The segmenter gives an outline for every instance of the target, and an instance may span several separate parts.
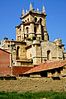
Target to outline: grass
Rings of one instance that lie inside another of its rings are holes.
[[[0,92],[0,99],[66,99],[66,92],[38,92],[32,93],[28,92],[24,93],[10,92]]]

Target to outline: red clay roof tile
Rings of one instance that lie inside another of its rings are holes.
[[[66,65],[66,60],[60,60],[62,61],[57,61],[47,62],[43,63],[38,66],[34,67],[28,71],[23,74],[28,74],[38,72],[49,70],[62,67]]]

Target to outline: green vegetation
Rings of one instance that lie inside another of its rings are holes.
[[[32,93],[28,92],[24,93],[10,92],[5,93],[7,92],[0,92],[0,99],[66,99],[66,92],[38,92]]]

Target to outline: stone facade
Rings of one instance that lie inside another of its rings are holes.
[[[32,4],[30,4],[30,8],[28,12],[27,10],[26,14],[23,9],[21,17],[20,20],[21,18],[21,22],[20,24],[16,26],[16,38],[15,42],[14,40],[6,40],[2,41],[2,45],[1,48],[2,48],[10,52],[11,52],[11,57],[12,55],[11,62],[13,63],[10,63],[14,66],[25,66],[25,65],[29,66],[33,65],[31,66],[37,65],[49,60],[52,61],[58,60],[62,60],[66,59],[66,52],[64,52],[64,45],[62,44],[62,40],[60,39],[56,39],[55,41],[51,42],[49,40],[49,35],[47,31],[46,24],[46,12],[44,7],[43,5],[42,12],[39,12],[37,8],[37,11],[34,10],[32,6]]]

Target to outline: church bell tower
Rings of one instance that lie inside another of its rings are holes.
[[[26,13],[23,9],[22,12],[20,20],[21,18],[21,24],[17,26],[16,27],[16,40],[19,41],[24,41],[25,39],[28,40],[35,40],[35,39],[43,41],[41,40],[46,41],[50,40],[49,39],[49,37],[46,27],[46,13],[44,5],[43,7],[41,13],[37,7],[37,10],[34,10],[34,9],[31,3],[30,2],[30,7],[28,12],[26,9]]]

